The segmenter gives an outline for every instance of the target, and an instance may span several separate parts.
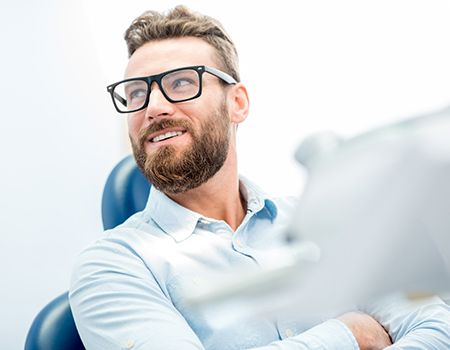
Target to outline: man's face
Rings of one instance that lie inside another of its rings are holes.
[[[175,194],[195,188],[210,179],[223,166],[228,154],[230,139],[230,123],[225,92],[218,79],[208,74],[204,74],[202,96],[193,100],[174,104],[167,101],[156,84],[153,84],[147,109],[130,114],[128,121],[130,138],[137,163],[155,187],[166,193]],[[148,43],[137,50],[130,59],[126,72],[126,78],[153,75],[172,69],[195,65],[217,66],[212,58],[214,53],[213,48],[205,42],[196,38],[179,38]]]

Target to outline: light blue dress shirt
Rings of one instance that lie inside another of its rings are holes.
[[[186,304],[184,297],[189,291],[213,284],[211,276],[226,275],[238,269],[260,268],[271,264],[271,249],[285,245],[282,233],[289,220],[294,200],[270,198],[247,180],[241,179],[241,191],[247,201],[248,212],[242,223],[235,232],[224,222],[202,216],[179,205],[152,187],[146,208],[116,228],[108,231],[79,255],[73,273],[69,297],[76,324],[83,342],[88,350],[142,349],[171,350],[217,349],[221,350],[244,349],[274,350],[315,349],[343,350],[359,348],[353,335],[343,323],[335,319],[328,320],[312,327],[294,319],[244,318],[239,322],[226,326],[192,311]],[[419,308],[413,308],[404,301],[370,306],[366,310],[387,328],[393,340],[397,342],[391,349],[450,349],[450,308],[438,300]]]

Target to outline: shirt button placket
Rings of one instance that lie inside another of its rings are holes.
[[[241,253],[245,253],[243,252],[244,248],[244,244],[243,246],[241,239],[238,238],[233,241],[233,246],[235,250]]]
[[[130,349],[134,347],[135,343],[134,340],[130,339],[126,342],[126,349]]]
[[[294,334],[294,332],[289,328],[285,330],[285,333],[286,337],[292,337]]]

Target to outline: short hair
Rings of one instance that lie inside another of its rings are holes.
[[[236,47],[220,22],[214,18],[192,11],[185,6],[179,5],[167,12],[166,14],[155,11],[147,11],[134,20],[125,33],[125,40],[127,44],[129,57],[139,48],[147,42],[173,38],[188,37],[196,37],[205,41],[215,49],[217,56],[218,63],[224,67],[218,67],[231,75],[236,81],[240,81],[238,57]]]

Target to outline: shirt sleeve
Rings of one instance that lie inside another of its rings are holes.
[[[298,335],[279,341],[273,342],[267,346],[255,348],[254,350],[344,350],[359,350],[359,347],[355,338],[347,326],[337,319],[331,319]]]
[[[75,322],[81,338],[86,348],[90,350],[147,349],[161,350],[174,349],[196,350],[203,349],[201,342],[186,321],[163,292],[151,272],[139,257],[130,247],[126,247],[111,240],[102,240],[84,251],[78,257],[72,277],[69,299]]]
[[[74,268],[69,295],[70,304],[78,331],[85,347],[90,350],[146,349],[159,350],[175,349],[192,350],[203,350],[204,346],[184,318],[172,303],[169,296],[165,294],[155,277],[138,255],[131,248],[110,240],[103,240],[80,253]],[[253,350],[324,350],[359,349],[353,335],[343,323],[337,320],[329,320],[298,335],[260,347]]]
[[[450,349],[450,307],[437,297],[428,298],[419,300],[411,300],[400,295],[396,295],[375,303],[362,307],[361,310],[369,314],[377,320],[388,332],[393,342],[391,346],[385,349],[394,350],[414,350],[419,349],[442,350]]]

